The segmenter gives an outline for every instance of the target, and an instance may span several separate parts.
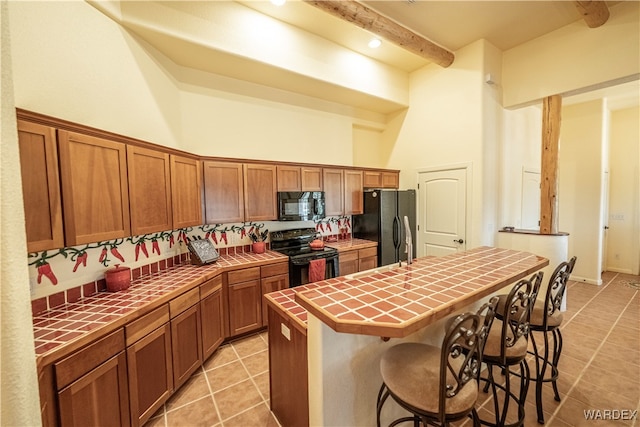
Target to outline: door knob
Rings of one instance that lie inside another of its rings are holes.
[[[453,241],[457,243],[462,244],[464,243],[464,240],[462,239],[457,239],[459,240],[454,239]]]

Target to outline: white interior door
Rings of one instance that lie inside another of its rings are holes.
[[[419,172],[418,221],[418,238],[417,242],[418,250],[418,256],[425,256],[429,255],[440,256],[466,249],[466,168],[425,172]]]
[[[609,219],[609,172],[605,170],[603,178],[603,190],[602,213],[603,220],[602,237],[601,260],[601,272],[605,272],[607,270],[608,242],[608,233],[609,225],[608,227]]]
[[[540,172],[528,170],[523,170],[522,187],[522,199],[521,228],[527,230],[540,230]]]

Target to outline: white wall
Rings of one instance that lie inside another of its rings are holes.
[[[558,170],[559,188],[558,194],[559,202],[559,230],[570,233],[569,248],[568,252],[570,256],[577,256],[578,260],[572,275],[572,280],[581,280],[588,283],[601,284],[601,246],[602,214],[601,208],[603,169],[603,130],[605,115],[608,113],[602,100],[564,106],[562,110],[562,123],[560,133],[559,162]]]
[[[578,20],[573,23],[504,52],[503,59],[504,107],[511,107],[528,103],[551,95],[564,93],[635,75],[636,80],[639,72],[640,56],[640,1],[626,1],[610,7],[610,17],[606,25],[593,29],[589,28],[583,20]]]
[[[607,246],[607,256],[606,265],[608,270],[632,274],[640,274],[639,268],[640,260],[639,252],[640,238],[640,178],[639,174],[640,156],[640,111],[638,107],[614,111],[611,114],[610,157],[609,216],[607,220],[609,226]]]

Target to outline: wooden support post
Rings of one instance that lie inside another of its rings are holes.
[[[581,0],[573,2],[589,28],[596,28],[606,23],[610,15],[610,13],[605,1],[599,0]]]
[[[540,229],[541,234],[558,234],[558,167],[559,141],[562,99],[560,95],[554,95],[544,98],[543,103],[542,132],[541,188]]]

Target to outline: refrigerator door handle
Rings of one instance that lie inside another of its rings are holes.
[[[394,217],[393,222],[393,242],[394,248],[397,248],[399,243],[399,239],[398,232],[399,231],[398,226],[399,224],[398,217]]]

